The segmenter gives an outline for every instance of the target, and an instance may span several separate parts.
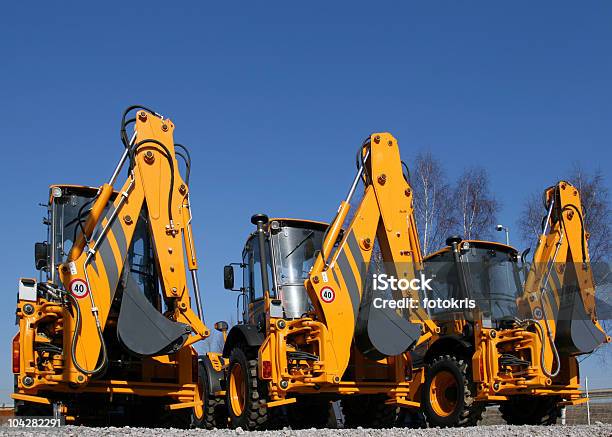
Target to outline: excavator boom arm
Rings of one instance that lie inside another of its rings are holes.
[[[547,212],[543,222],[543,231],[539,238],[530,270],[525,282],[525,300],[529,302],[529,316],[533,316],[547,335],[549,344],[553,351],[557,350],[574,355],[588,353],[609,340],[596,317],[595,304],[595,286],[588,248],[588,235],[585,226],[580,194],[577,188],[566,181],[562,181],[547,189],[545,193]],[[548,365],[552,367],[552,355],[548,356]]]
[[[196,271],[197,265],[194,246],[187,184],[183,180],[178,170],[173,139],[174,126],[171,120],[162,118],[146,110],[140,110],[135,121],[135,134],[109,184],[103,185],[88,217],[69,254],[68,261],[59,268],[61,281],[69,292],[77,284],[85,287],[86,292],[79,294],[72,293],[72,305],[78,305],[80,320],[72,320],[67,326],[66,334],[73,345],[73,360],[77,369],[89,375],[99,358],[100,350],[104,351],[102,333],[115,300],[121,299],[118,322],[118,335],[124,345],[135,354],[145,356],[175,352],[183,346],[208,336],[208,330],[202,322]],[[162,291],[169,313],[165,316],[144,296],[131,276],[128,253],[134,241],[139,238],[150,238],[155,254],[155,262]],[[128,178],[113,202],[108,202],[124,159],[129,158]],[[198,316],[191,309],[189,291],[186,281],[185,257],[193,279]],[[136,235],[141,219],[145,235]],[[115,296],[118,289],[122,290],[121,296]]]
[[[437,329],[421,309],[403,313],[394,310],[377,308],[368,277],[372,265],[383,265],[389,275],[410,280],[418,276],[422,263],[422,256],[413,213],[412,200],[413,192],[404,175],[397,140],[390,133],[374,133],[366,141],[358,153],[360,164],[347,198],[342,202],[324,240],[322,250],[315,262],[305,284],[319,320],[323,320],[328,327],[330,340],[335,352],[340,374],[346,368],[353,339],[363,354],[373,359],[402,354],[420,340],[424,324],[432,330]],[[364,194],[349,224],[343,233],[340,242],[336,244],[350,209],[350,202],[359,181],[364,183]],[[408,298],[419,299],[418,293],[396,293],[395,299]]]

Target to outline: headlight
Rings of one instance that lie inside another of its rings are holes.
[[[62,189],[58,187],[54,187],[53,189],[52,187],[52,197],[57,198],[62,197]]]

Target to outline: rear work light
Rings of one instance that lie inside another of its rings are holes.
[[[272,377],[272,365],[271,361],[262,361],[262,377],[268,379]]]
[[[12,341],[12,369],[13,373],[20,373],[20,335],[18,332],[14,337]]]

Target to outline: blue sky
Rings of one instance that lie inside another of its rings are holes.
[[[17,277],[33,275],[32,244],[44,238],[41,207],[51,183],[101,184],[108,178],[121,151],[118,132],[120,112],[134,102],[155,108],[176,122],[175,139],[189,146],[193,157],[191,190],[207,325],[233,314],[235,296],[222,289],[221,270],[224,263],[238,260],[245,237],[252,228],[249,219],[252,213],[330,220],[353,177],[355,150],[362,138],[373,131],[391,131],[399,140],[404,160],[427,148],[444,161],[448,175],[454,179],[464,167],[477,163],[489,169],[492,189],[503,205],[498,221],[511,226],[511,237],[524,198],[561,178],[576,159],[589,168],[603,168],[610,188],[609,168],[612,163],[612,2],[537,2],[310,2],[306,3],[272,2],[129,2],[78,2],[5,3],[0,18],[0,48],[3,55],[0,93],[4,165],[0,176],[5,195],[0,236],[4,317],[0,318],[0,343],[6,351],[0,361],[0,403],[12,389],[9,355]],[[596,358],[588,359],[582,373],[591,376],[591,386],[612,386],[612,378],[602,375]]]

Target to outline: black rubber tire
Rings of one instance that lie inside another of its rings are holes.
[[[331,403],[328,399],[322,398],[315,395],[300,397],[296,403],[288,405],[287,413],[289,426],[294,429],[325,428],[329,426],[330,419]]]
[[[545,397],[525,396],[513,396],[510,400],[500,404],[499,410],[504,420],[511,425],[554,425],[561,414],[562,407],[558,405],[560,398],[549,396]]]
[[[209,382],[206,367],[200,364],[198,373],[199,383],[201,385],[204,411],[202,417],[198,418],[192,411],[191,422],[192,428],[201,428],[209,430],[227,428],[228,416],[224,397],[214,396],[210,394]]]
[[[364,428],[374,428],[378,429],[395,427],[398,419],[399,408],[395,405],[388,405],[384,403],[389,398],[385,395],[353,395],[345,397],[341,401],[341,407],[344,418],[344,428],[355,428],[360,426]]]
[[[260,384],[257,374],[257,360],[252,358],[241,346],[237,346],[232,349],[229,358],[229,364],[226,379],[226,401],[230,427],[235,429],[239,427],[245,430],[261,430],[265,429],[268,421],[268,410],[266,404],[266,400],[264,384]],[[244,377],[246,386],[245,403],[242,413],[237,415],[231,405],[230,394],[230,379],[232,370],[236,366],[241,366]]]
[[[472,380],[471,366],[468,364],[468,360],[458,356],[445,354],[436,357],[428,364],[426,378],[422,393],[422,408],[424,412],[429,426],[432,427],[455,427],[476,426],[481,419],[485,409],[485,405],[474,400],[476,393],[476,387]],[[430,394],[430,387],[434,376],[438,373],[443,371],[450,372],[455,378],[457,385],[457,391],[456,396],[458,400],[455,410],[449,416],[441,416],[436,413],[431,405]]]

